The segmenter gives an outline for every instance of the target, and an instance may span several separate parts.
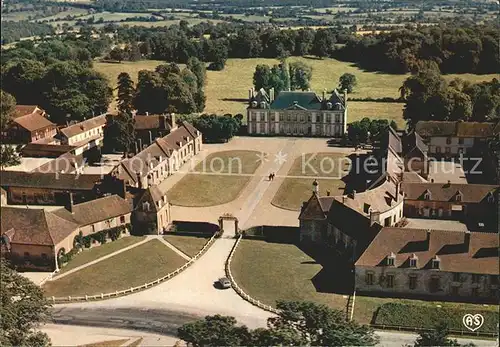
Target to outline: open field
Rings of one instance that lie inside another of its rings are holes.
[[[122,253],[69,275],[58,280],[47,282],[43,287],[47,296],[73,296],[92,295],[126,289],[132,287],[138,286],[164,276],[178,268],[184,264],[185,260],[161,242],[157,240],[153,240]]]
[[[193,257],[202,249],[204,245],[208,242],[209,238],[208,236],[199,236],[195,235],[191,236],[168,234],[164,236],[164,239],[189,256]]]
[[[319,59],[308,57],[291,57],[290,62],[301,61],[312,66],[313,74],[310,87],[320,95],[324,89],[330,91],[337,86],[339,77],[344,73],[348,72],[357,75],[358,85],[350,96],[354,98],[368,98],[399,97],[399,89],[403,82],[409,75],[399,75],[365,71],[360,69],[353,64],[332,59]],[[275,59],[254,58],[250,59],[228,59],[225,69],[221,71],[207,71],[207,79],[206,92],[207,100],[204,112],[221,114],[228,113],[236,114],[240,113],[245,114],[248,96],[248,89],[252,87],[255,68],[258,64],[275,64],[279,62]],[[348,117],[349,122],[360,119],[366,116],[394,120],[403,128],[404,124],[402,117],[403,103],[361,102],[350,101]],[[120,64],[113,64],[96,62],[94,66],[96,70],[104,73],[111,81],[115,87],[118,74],[123,71],[129,72],[133,79],[137,79],[137,72],[142,69],[153,69],[164,61],[141,61],[139,62],[127,62]],[[495,75],[454,74],[444,76],[448,81],[458,77],[473,82],[477,82],[491,80]]]
[[[236,199],[243,189],[251,179],[251,175],[256,171],[260,163],[257,156],[258,152],[254,151],[226,151],[212,154],[203,160],[194,170],[198,174],[188,174],[179,181],[167,194],[170,202],[174,205],[197,207],[206,206],[212,206],[226,203]],[[232,174],[234,175],[219,175],[219,173]],[[246,176],[237,175],[238,173],[245,174]]]
[[[336,294],[329,291],[328,286],[342,282],[342,278],[338,278],[324,270],[324,268],[295,245],[287,244],[270,243],[265,241],[243,239],[238,247],[234,256],[231,269],[237,283],[250,296],[274,307],[277,300],[307,300],[325,304],[333,308],[345,311],[345,306],[347,302],[347,298],[340,294]],[[414,300],[368,297],[356,295],[354,319],[362,323],[371,323],[378,308],[385,303],[391,302],[412,305],[422,305],[426,306],[458,308],[466,310],[489,310],[494,311],[498,310],[498,306],[492,305],[487,306],[470,304],[437,302]],[[404,321],[399,324],[404,325]]]
[[[84,250],[75,256],[61,269],[60,273],[62,273],[102,257],[124,248],[141,241],[146,237],[128,236],[127,237],[123,237],[113,242],[109,241],[103,245],[89,249]]]
[[[320,193],[323,197],[329,191],[332,196],[343,195],[346,183],[340,179],[345,176],[349,167],[349,161],[344,155],[332,153],[318,153],[313,156],[312,152],[296,158],[292,166],[287,174],[289,176],[309,176],[312,178],[285,178],[282,184],[279,188],[271,203],[278,207],[286,209],[299,211],[302,203],[310,198],[312,190],[312,183],[315,178],[318,178]],[[330,177],[336,179],[321,179],[321,177]]]

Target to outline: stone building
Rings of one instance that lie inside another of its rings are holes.
[[[73,151],[73,154],[79,155],[94,148],[98,148],[102,147],[104,135],[104,128],[106,124],[107,115],[103,114],[66,127],[60,130],[58,137],[62,145],[70,145],[76,147]]]
[[[473,184],[431,183],[403,183],[403,189],[405,193],[404,215],[408,217],[460,220],[466,222],[472,227],[478,228],[495,229],[496,221],[497,195],[500,187],[496,185]]]
[[[48,120],[45,111],[34,105],[17,105],[14,114],[12,121],[6,131],[2,133],[2,143],[11,143],[26,144],[34,142],[39,142],[50,143],[54,141],[53,139],[57,132],[57,128],[55,124]]]
[[[85,203],[73,204],[71,199],[65,208],[49,212],[43,209],[37,209],[6,207],[1,207],[1,236],[2,246],[5,251],[2,256],[7,257],[17,268],[51,271],[59,268],[57,258],[73,249],[76,236],[81,235],[85,236],[116,227],[129,225],[132,208],[129,202],[116,195],[111,195]]]
[[[161,234],[166,231],[171,222],[170,205],[167,199],[167,195],[162,193],[157,186],[150,186],[141,194],[135,206],[133,214],[134,226],[135,227],[145,232],[152,234]]]
[[[256,93],[252,88],[249,92],[249,105],[247,109],[247,115],[248,133],[252,135],[276,135],[299,136],[319,136],[340,138],[346,133],[347,121],[347,94],[341,95],[335,90],[328,98],[325,91],[321,99],[312,91],[281,91],[275,99],[273,88],[267,93],[263,88]]]
[[[465,233],[453,231],[411,229],[404,228],[383,228],[355,263],[355,286],[357,292],[365,294],[416,297],[437,300],[447,299],[457,301],[489,302],[498,303],[499,283],[499,243],[497,234],[487,233]]]
[[[421,136],[415,131],[411,131],[410,133],[403,136],[402,139],[404,166],[405,171],[418,174],[427,179],[429,170],[428,146],[424,142]]]
[[[499,133],[500,128],[493,123],[483,122],[444,121],[419,121],[415,126],[415,130],[424,140],[428,146],[429,154],[440,155],[447,157],[460,156],[458,155],[485,149],[487,141]]]
[[[202,134],[188,122],[183,122],[182,125],[175,128],[167,135],[161,138],[156,139],[152,144],[138,153],[134,157],[124,159],[117,167],[113,169],[112,173],[126,182],[130,186],[143,189],[153,185],[158,185],[167,177],[178,171],[182,164],[186,162],[201,151],[202,147]]]
[[[138,150],[141,150],[153,143],[156,139],[161,138],[169,134],[172,130],[177,128],[177,126],[174,114],[164,115],[139,115],[133,114],[135,134],[137,140]]]

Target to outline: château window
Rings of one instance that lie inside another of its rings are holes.
[[[409,289],[416,289],[417,285],[417,276],[415,275],[410,275],[409,278]]]
[[[335,118],[336,118],[336,122],[339,123],[340,123],[340,115],[336,115]]]
[[[429,192],[426,192],[424,195],[424,199],[426,200],[430,200],[431,198],[431,196]]]
[[[374,274],[372,273],[366,273],[366,284],[369,285],[373,285],[374,281]]]
[[[452,140],[451,137],[448,137],[446,140],[446,144],[451,144]]]
[[[492,193],[490,192],[488,195],[488,203],[494,203],[495,201],[495,199]]]
[[[490,275],[490,284],[495,285],[499,284],[498,283],[498,276],[496,275]]]
[[[471,293],[473,297],[477,297],[479,294],[478,288],[476,287],[477,288],[472,288]]]
[[[387,287],[389,288],[393,288],[394,286],[394,275],[387,275],[386,279],[387,281]]]
[[[480,275],[476,274],[472,274],[471,280],[472,278],[472,283],[479,283],[480,277]]]
[[[455,197],[455,199],[457,202],[461,202],[462,201],[462,197],[460,193],[457,193]]]
[[[460,145],[464,144],[464,138],[460,138],[459,137],[458,142]]]
[[[453,273],[453,281],[456,282],[460,282],[460,273]]]
[[[395,254],[391,252],[392,253],[387,256],[387,266],[394,266],[395,262]]]
[[[275,116],[272,112],[271,115],[271,121],[275,121]]]
[[[410,267],[414,268],[417,267],[417,258],[411,258],[409,261],[409,263]]]

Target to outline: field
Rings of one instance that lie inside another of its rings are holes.
[[[186,236],[180,235],[168,234],[164,236],[164,239],[189,256],[194,257],[204,246],[208,242],[209,236]]]
[[[289,176],[310,176],[310,178],[305,178],[291,177],[285,178],[273,199],[272,204],[278,207],[286,209],[299,211],[303,201],[307,201],[311,195],[313,179],[318,178],[320,195],[324,196],[328,190],[332,196],[344,194],[345,184],[341,179],[347,174],[349,165],[347,160],[344,155],[332,153],[318,153],[310,160],[312,154],[310,153],[296,159],[287,174]],[[305,164],[310,162],[310,166]]]
[[[61,269],[60,273],[63,273],[82,265],[107,255],[124,248],[141,241],[145,238],[144,237],[128,236],[112,242],[108,242],[100,246],[85,250],[76,255]]]
[[[339,291],[332,290],[332,286],[337,286],[343,282],[341,277],[337,275],[330,270],[326,270],[319,264],[295,245],[287,244],[270,243],[265,241],[243,239],[236,251],[231,265],[231,269],[236,282],[250,296],[274,307],[277,300],[307,300],[328,305],[332,308],[344,311],[348,298]],[[498,306],[492,305],[488,306],[457,303],[436,302],[415,300],[368,297],[356,295],[354,319],[362,323],[374,323],[375,314],[382,305],[388,303],[394,303],[424,307],[461,309],[467,311],[498,311]],[[402,315],[398,324],[405,325]]]
[[[126,289],[132,287],[138,286],[164,276],[178,268],[184,264],[185,260],[161,242],[157,240],[152,240],[139,246],[76,272],[58,280],[47,282],[43,287],[46,295],[59,297],[64,296],[73,296],[92,295]]]
[[[260,163],[256,160],[258,152],[252,151],[226,151],[212,154],[195,167],[194,171],[199,173],[188,174],[170,189],[167,194],[170,202],[174,205],[196,207],[220,205],[235,200],[243,189],[251,179],[251,175],[256,171]],[[233,175],[219,175],[228,173]],[[240,173],[245,175],[237,175]]]
[[[311,82],[311,89],[321,95],[324,88],[329,92],[337,86],[339,77],[344,73],[348,72],[356,75],[358,84],[354,92],[350,94],[350,98],[372,98],[376,99],[385,97],[398,98],[400,86],[409,75],[399,75],[365,71],[360,69],[353,64],[332,59],[319,59],[308,57],[291,57],[290,62],[301,61],[312,66],[313,70],[313,76]],[[221,114],[228,113],[235,114],[240,113],[245,114],[248,97],[248,89],[252,87],[253,74],[257,64],[275,64],[279,62],[275,59],[254,58],[250,59],[228,59],[225,69],[221,71],[207,71],[207,79],[206,92],[207,100],[204,112]],[[350,101],[349,105],[348,118],[349,122],[366,117],[385,118],[396,121],[400,127],[404,127],[402,116],[403,103],[361,102]],[[137,72],[142,69],[153,69],[164,61],[141,61],[139,62],[128,62],[120,64],[113,64],[96,62],[94,65],[96,70],[104,73],[115,86],[118,74],[123,71],[128,72],[133,79],[137,79]],[[491,80],[495,75],[454,74],[444,76],[448,81],[458,77],[473,82]]]

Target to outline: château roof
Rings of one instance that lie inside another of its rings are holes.
[[[314,92],[290,91],[281,91],[276,98],[269,108],[274,109],[280,109],[299,108],[307,110],[319,110],[323,107],[321,101],[318,97]]]

